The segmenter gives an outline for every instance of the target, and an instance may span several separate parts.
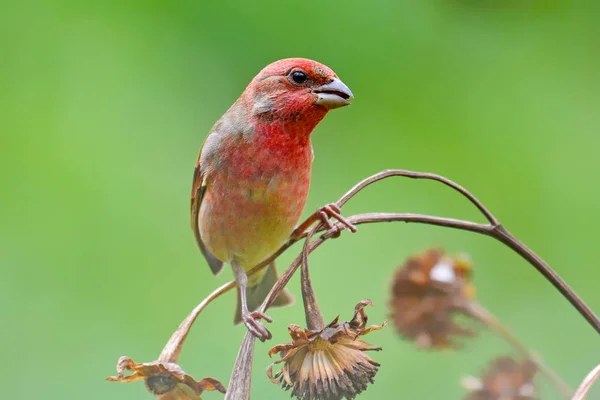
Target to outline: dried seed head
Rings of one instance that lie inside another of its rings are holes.
[[[533,382],[537,369],[534,362],[530,360],[525,360],[518,362],[510,357],[501,357],[492,361],[486,369],[481,378],[469,377],[463,379],[462,383],[464,387],[470,390],[464,400],[487,400],[491,399],[512,400],[534,400],[538,399],[535,386]]]
[[[365,351],[378,351],[382,348],[373,346],[358,338],[372,331],[381,329],[386,325],[365,327],[368,319],[363,307],[372,304],[369,299],[356,305],[353,319],[349,322],[338,322],[338,317],[320,331],[305,330],[296,325],[289,325],[288,330],[293,342],[276,346],[269,351],[270,356],[279,352],[281,359],[270,365],[267,370],[269,378],[287,390],[292,389],[291,395],[302,400],[330,400],[353,399],[372,383],[380,365],[368,356]],[[284,363],[280,371],[273,375],[273,365]]]
[[[217,390],[225,394],[225,388],[220,382],[212,378],[206,378],[200,381],[195,380],[184,372],[178,364],[167,362],[160,362],[156,361],[148,363],[138,364],[127,357],[121,357],[118,362],[117,367],[117,376],[113,376],[106,378],[109,381],[114,381],[128,383],[143,379],[148,390],[155,395],[156,398],[162,400],[201,400],[200,394],[204,391]],[[132,375],[124,375],[127,370],[132,371]]]
[[[472,264],[466,256],[456,257],[445,256],[442,249],[430,249],[422,254],[409,258],[401,268],[396,273],[392,289],[392,298],[390,302],[394,322],[396,329],[402,336],[415,341],[420,348],[442,348],[453,347],[457,345],[453,337],[458,336],[472,336],[476,333],[472,330],[456,323],[456,314],[462,314],[469,315],[469,305],[475,297],[475,289],[471,281]]]

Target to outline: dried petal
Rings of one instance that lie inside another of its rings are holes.
[[[127,383],[143,379],[148,390],[155,395],[156,398],[162,400],[201,400],[200,394],[205,391],[210,391],[217,390],[225,394],[225,388],[218,380],[211,378],[206,378],[200,381],[195,380],[184,372],[178,364],[166,362],[164,363],[157,361],[139,364],[127,357],[121,357],[118,362],[117,367],[117,376],[113,376],[106,378],[109,381],[114,381]],[[124,372],[128,370],[133,372],[131,375],[126,376]]]
[[[296,325],[289,325],[288,330],[293,342],[276,346],[269,351],[269,355],[280,353],[281,358],[270,365],[267,369],[267,374],[272,381],[291,391],[292,396],[302,400],[330,400],[353,399],[372,383],[380,365],[369,357],[364,351],[378,351],[382,348],[373,346],[358,338],[372,331],[381,329],[386,325],[365,328],[368,319],[363,307],[373,304],[368,299],[357,304],[353,318],[350,322],[340,322],[337,317],[321,331],[304,330]],[[283,363],[282,369],[273,376],[273,365]]]
[[[442,249],[430,249],[424,253],[410,258],[406,261],[402,268],[397,271],[392,289],[392,298],[390,302],[394,323],[397,331],[403,336],[416,342],[417,346],[424,348],[439,348],[454,347],[458,345],[454,338],[461,336],[466,337],[473,336],[475,331],[459,324],[456,320],[458,314],[470,315],[469,306],[475,297],[475,289],[471,281],[472,266],[470,261],[463,256],[457,257],[446,257]]]
[[[480,379],[473,377],[469,377],[463,380],[463,386],[470,390],[469,395],[468,393],[464,400],[484,400],[491,399],[514,400],[534,400],[538,399],[535,386],[533,380],[537,371],[536,364],[532,361],[527,359],[519,362],[510,357],[503,357],[493,360],[488,366]]]

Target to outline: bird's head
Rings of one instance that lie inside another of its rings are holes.
[[[320,121],[329,110],[342,107],[350,104],[349,99],[353,98],[352,92],[337,76],[329,67],[312,60],[300,58],[291,58],[277,61],[267,66],[255,77],[246,90],[245,95],[246,99],[252,106],[252,114],[260,118],[261,116],[270,119],[295,120],[308,122],[307,119]]]

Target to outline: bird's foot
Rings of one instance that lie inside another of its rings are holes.
[[[263,342],[272,338],[272,336],[268,329],[265,327],[261,321],[262,318],[267,322],[271,323],[272,319],[263,313],[258,311],[251,312],[245,311],[247,312],[242,313],[242,318],[248,330],[257,338],[262,342]]]
[[[317,214],[319,219],[330,229],[337,228],[332,222],[331,217],[341,223],[341,225],[350,231],[350,232],[355,233],[357,230],[356,226],[353,224],[343,216],[341,214],[341,210],[336,203],[330,203],[318,209],[315,214]],[[334,237],[338,237],[341,233],[339,228],[337,232]]]
[[[339,207],[336,203],[330,203],[320,208],[304,222],[294,230],[291,236],[291,241],[297,241],[307,234],[307,231],[310,226],[317,221],[322,222],[327,226],[328,230],[333,229],[337,229],[337,231],[332,237],[339,237],[341,233],[339,226],[333,224],[331,218],[337,220],[344,227],[353,233],[357,231],[357,227],[344,217],[341,215],[341,211]]]

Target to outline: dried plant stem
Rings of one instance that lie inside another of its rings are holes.
[[[479,209],[489,222],[489,225],[473,224],[469,230],[488,235],[501,242],[516,252],[533,266],[570,302],[598,333],[600,333],[600,320],[583,301],[562,279],[547,263],[506,230],[495,216],[473,195],[463,187],[446,178],[436,174],[403,170],[385,170],[361,181],[345,194],[336,204],[341,207],[364,188],[373,183],[386,178],[397,176],[438,181],[452,188],[460,193]],[[441,223],[435,224],[462,229],[466,227]],[[439,218],[437,222],[443,222]],[[415,222],[426,222],[424,221],[411,221]]]
[[[600,332],[600,320],[568,285],[534,253],[500,226],[494,226],[487,224],[481,224],[462,220],[410,213],[370,213],[351,216],[345,219],[355,225],[371,223],[394,222],[420,223],[446,227],[474,232],[492,237],[508,246],[537,268],[571,303],[599,334]],[[299,265],[301,258],[300,256],[290,266],[275,285],[261,309],[263,313],[289,281]],[[314,240],[308,249],[310,253],[325,240],[336,236],[342,228],[337,224],[334,228],[328,230],[319,238]],[[263,262],[252,270],[251,275],[267,265]],[[293,242],[285,245],[287,249]],[[320,226],[319,231],[323,230],[324,226]],[[268,261],[272,261],[271,257]]]
[[[308,247],[311,238],[315,231],[318,229],[319,225],[317,225],[308,233],[303,247],[302,256],[301,281],[302,292],[307,328],[314,331],[320,331],[324,329],[324,320],[319,308],[311,281],[308,266]]]
[[[573,400],[584,400],[586,397],[589,391],[594,384],[600,377],[600,363],[591,371],[588,374],[581,383],[572,399]]]
[[[235,281],[225,284],[215,290],[204,299],[186,318],[172,335],[168,342],[165,346],[160,355],[158,361],[163,362],[170,362],[177,363],[182,347],[193,324],[203,309],[215,299],[237,286]]]
[[[256,338],[249,330],[245,335],[239,350],[233,370],[229,386],[226,393],[225,400],[246,400],[250,399],[251,380],[252,370],[253,355]]]
[[[553,370],[544,363],[537,355],[532,352],[510,331],[492,314],[484,307],[480,304],[474,302],[469,304],[468,308],[469,314],[477,318],[503,338],[522,356],[534,362],[538,370],[547,377],[550,382],[551,382],[566,400],[571,399],[573,391],[567,383]]]
[[[439,175],[431,173],[419,172],[406,170],[392,169],[382,171],[363,180],[357,184],[352,188],[338,200],[337,204],[340,208],[359,192],[373,183],[391,177],[398,176],[416,179],[432,180],[440,182],[452,188],[457,191],[465,197],[481,211],[492,226],[500,225],[499,221],[487,209],[479,200],[466,189],[449,179]]]
[[[401,170],[385,170],[361,181],[340,198],[336,204],[341,208],[347,202],[370,184],[391,177],[397,176],[438,181],[454,189],[464,196],[479,209],[489,222],[489,224],[483,224],[455,219],[408,213],[401,214],[383,213],[360,214],[346,219],[353,224],[388,222],[398,221],[429,224],[470,231],[486,235],[494,238],[513,250],[533,266],[567,299],[598,333],[600,333],[600,320],[595,314],[585,303],[547,263],[520,241],[507,231],[486,207],[473,195],[461,186],[444,177],[435,174]],[[251,271],[252,274],[263,268],[291,246],[296,240],[291,239],[274,254]],[[287,283],[291,277],[282,276],[279,281]],[[335,228],[336,232],[340,232],[341,228],[338,223]],[[324,224],[319,224],[319,231],[325,229]],[[275,294],[279,294],[282,287]],[[329,237],[335,236],[330,233]]]
[[[283,289],[289,282],[291,278],[301,264],[304,257],[311,253],[328,238],[340,232],[337,229],[333,228],[314,241],[307,244],[306,251],[299,255],[285,271],[280,277],[267,296],[258,311],[264,312],[268,309]]]

